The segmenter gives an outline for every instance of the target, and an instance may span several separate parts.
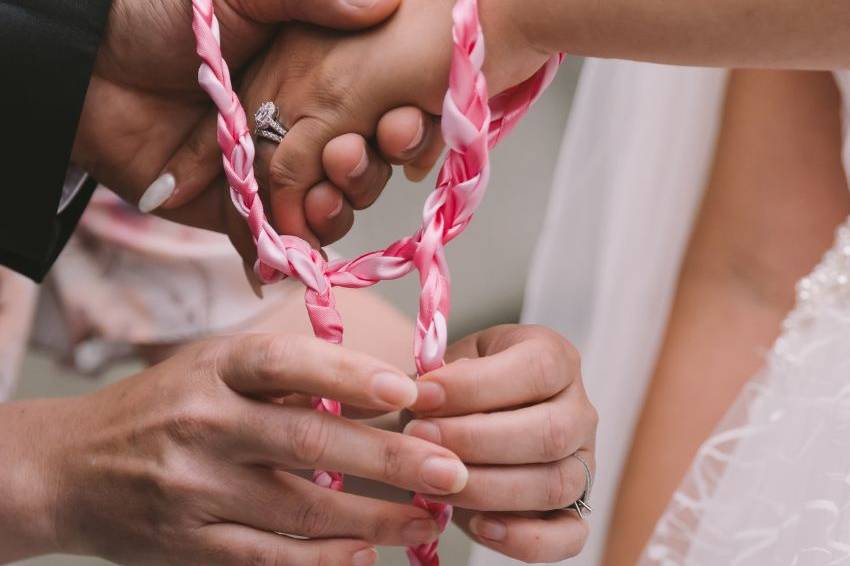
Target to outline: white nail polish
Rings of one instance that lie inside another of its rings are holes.
[[[164,203],[174,192],[176,185],[176,179],[172,174],[166,173],[157,178],[145,191],[139,200],[138,207],[141,212],[148,213],[156,209]]]

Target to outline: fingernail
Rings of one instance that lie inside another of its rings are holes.
[[[368,8],[374,5],[377,0],[344,0],[349,4],[357,8],[361,9]]]
[[[369,162],[367,153],[364,147],[360,160],[353,170],[352,169],[348,175],[348,177],[353,179],[361,176],[365,172]]]
[[[336,217],[341,211],[343,207],[343,200],[340,196],[336,205],[327,215],[327,219],[332,219]]]
[[[390,372],[381,372],[374,376],[372,382],[372,390],[374,395],[382,401],[394,407],[406,407],[413,404],[416,400],[417,396],[417,388],[415,382],[406,376]]]
[[[441,444],[441,435],[439,427],[432,422],[424,420],[411,420],[405,427],[403,431],[404,434],[416,437],[438,445]]]
[[[404,150],[405,153],[409,152],[417,148],[421,144],[424,134],[424,122],[422,117],[420,116],[419,122],[418,129],[415,135]]]
[[[431,487],[441,492],[448,493],[457,493],[463,489],[468,479],[468,471],[464,465],[459,461],[443,457],[431,457],[424,462],[420,471],[422,481]]]
[[[402,537],[404,545],[411,545],[424,544],[435,540],[439,534],[436,522],[431,519],[419,519],[409,522],[402,530]]]
[[[475,515],[470,521],[470,528],[475,535],[482,538],[497,542],[502,541],[506,537],[507,531],[505,524],[500,521],[493,519],[484,517],[480,515]]]
[[[418,391],[416,411],[429,411],[437,409],[445,403],[446,397],[446,392],[442,385],[433,381],[417,381],[416,386]]]
[[[141,212],[148,213],[156,209],[164,203],[174,192],[176,185],[176,179],[172,174],[166,173],[157,178],[145,191],[139,200],[138,207]]]
[[[377,551],[373,548],[366,548],[356,552],[352,557],[352,566],[372,566],[376,563],[378,556]]]

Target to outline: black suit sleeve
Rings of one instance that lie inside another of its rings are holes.
[[[65,175],[80,114],[100,41],[106,26],[111,0],[0,0],[0,160],[0,263],[39,281],[44,277],[75,226],[91,192],[91,186],[84,188],[62,214],[57,214]]]

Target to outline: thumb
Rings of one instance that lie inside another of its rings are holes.
[[[380,23],[389,17],[398,7],[400,0],[240,0],[241,8],[248,17],[263,23],[277,23],[290,20],[295,20],[341,30],[365,28]]]

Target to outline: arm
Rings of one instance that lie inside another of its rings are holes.
[[[58,215],[61,193],[77,125],[98,46],[106,24],[111,0],[95,0],[84,2],[63,2],[40,0],[1,0],[0,5],[0,72],[4,85],[0,92],[0,104],[4,109],[3,121],[5,144],[0,161],[3,171],[3,204],[0,208],[0,262],[36,279],[42,278],[73,229],[85,204],[85,195],[81,195],[76,204]]]
[[[808,272],[830,246],[835,228],[849,213],[847,185],[841,165],[839,101],[833,80],[828,73],[757,71],[733,72],[711,180],[680,275],[678,288],[666,335],[621,484],[609,538],[605,565],[634,564],[671,496],[684,475],[699,445],[706,439],[745,383],[764,362],[764,353],[781,330],[781,322],[793,304],[795,282]]]

